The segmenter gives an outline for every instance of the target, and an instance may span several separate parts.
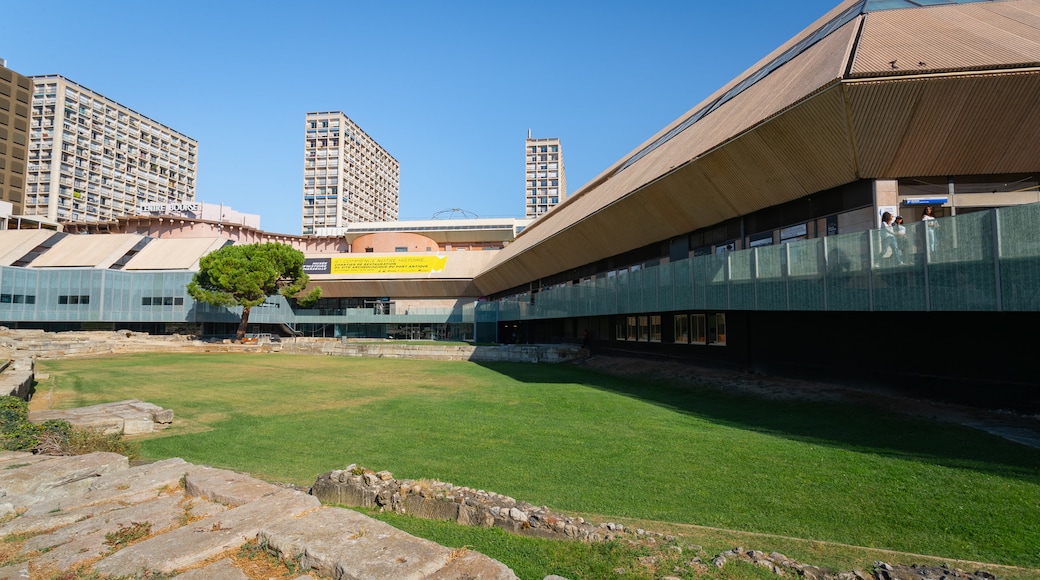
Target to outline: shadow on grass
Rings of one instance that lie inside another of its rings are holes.
[[[928,418],[916,418],[850,402],[777,401],[746,394],[728,393],[712,387],[618,376],[576,366],[484,362],[480,366],[522,382],[570,382],[644,401],[722,425],[814,444],[961,469],[968,469],[1040,484],[1040,449],[1025,446],[963,426],[942,423]]]

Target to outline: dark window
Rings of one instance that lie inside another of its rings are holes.
[[[182,297],[175,297],[174,300],[174,305],[177,306],[183,306],[184,302],[184,298]]]
[[[0,294],[0,303],[11,303],[12,301],[12,295],[10,294]]]
[[[151,297],[142,297],[142,306],[149,306],[153,303]]]
[[[66,304],[71,305],[82,304],[84,305],[89,304],[89,295],[63,295],[59,297],[59,304]]]

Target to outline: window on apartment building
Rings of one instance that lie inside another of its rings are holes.
[[[662,334],[661,315],[654,315],[649,317],[649,342],[661,342]]]

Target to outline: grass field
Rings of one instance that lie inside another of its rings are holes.
[[[680,529],[688,523],[736,532],[689,531],[706,547],[747,538],[745,546],[768,551],[773,544],[814,564],[838,566],[877,554],[842,547],[823,549],[833,543],[1019,567],[1001,575],[1012,577],[1040,577],[1040,452],[965,428],[837,404],[768,401],[701,389],[613,377],[570,366],[365,359],[269,354],[150,354],[36,363],[51,378],[40,384],[32,405],[70,407],[135,398],[175,410],[175,426],[140,443],[144,458],[181,457],[188,461],[248,472],[264,479],[308,485],[321,473],[356,463],[403,478],[431,478],[490,490],[597,521],[634,521],[650,529]],[[436,529],[437,524],[391,522],[434,539],[471,532]],[[474,546],[521,572],[521,568],[493,551]],[[491,537],[492,545],[513,541]]]

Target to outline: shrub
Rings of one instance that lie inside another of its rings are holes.
[[[33,452],[51,455],[80,455],[95,452],[109,452],[121,454],[131,459],[139,457],[139,451],[136,446],[124,440],[120,433],[105,433],[101,430],[96,428],[79,428],[73,427],[64,421],[57,421],[65,426],[55,425],[53,429],[46,430],[40,435],[38,444],[33,448]]]
[[[121,433],[104,433],[100,429],[82,428],[72,428],[68,441],[67,455],[77,455],[95,452],[110,452],[120,454],[132,459],[138,458],[139,452],[137,446],[125,440]]]
[[[39,425],[28,422],[28,402],[13,396],[1,396],[0,401],[0,445],[4,450],[21,451],[30,451],[51,455],[79,455],[99,451],[104,451],[122,454],[133,460],[139,455],[137,447],[124,440],[120,433],[106,434],[99,429],[85,428],[75,428],[65,420],[48,420]]]
[[[18,397],[9,396],[0,396],[0,447],[6,450],[27,450],[32,448],[37,444],[40,427],[28,422],[28,403]]]

